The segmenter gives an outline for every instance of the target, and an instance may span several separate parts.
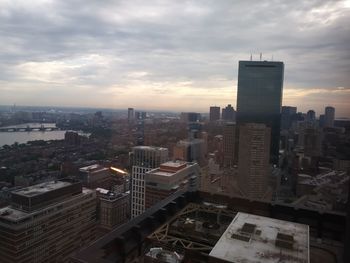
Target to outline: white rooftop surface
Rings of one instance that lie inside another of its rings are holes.
[[[204,142],[204,141],[205,140],[196,138],[194,139],[188,140],[190,139],[180,140],[179,143],[180,145],[184,145],[186,146],[190,145],[197,144]]]
[[[164,166],[177,168],[182,166],[187,163],[184,161],[170,161],[168,162],[163,163],[160,165]]]
[[[109,190],[102,188],[96,188],[96,191],[102,194],[108,194]]]
[[[92,165],[80,168],[79,170],[82,172],[87,172],[96,170],[100,171],[101,170],[108,170],[108,168],[106,168],[98,164],[93,164],[95,165]]]
[[[157,170],[154,170],[148,173],[151,174],[161,176],[168,176],[168,177],[173,175],[177,172],[169,172]]]
[[[322,185],[337,184],[341,184],[346,182],[349,180],[349,176],[343,171],[332,171],[322,174],[320,174],[314,177],[310,177],[298,183],[301,184],[305,184],[317,186]]]
[[[209,255],[213,257],[236,263],[275,263],[279,262],[288,263],[309,263],[309,229],[308,225],[301,224],[280,220],[239,212],[211,251]],[[278,233],[293,235],[293,249],[276,246],[275,241]],[[249,241],[245,241],[231,237],[234,234],[242,235],[241,229],[245,223],[256,225],[256,226],[250,237]],[[257,233],[260,229],[261,233]]]
[[[46,182],[39,184],[31,186],[18,190],[13,191],[13,193],[20,195],[29,197],[32,196],[38,195],[54,190],[65,187],[72,184],[70,182],[60,181],[48,181],[50,182]]]
[[[163,147],[149,146],[136,146],[132,148],[134,149],[149,150],[158,150],[163,151],[168,149]]]
[[[185,169],[186,169],[190,166],[187,162],[183,162],[175,161],[177,162],[171,161],[170,161],[162,164],[160,165],[162,166],[177,168],[182,166],[185,164],[187,165],[183,167],[183,168],[176,171],[166,171],[159,168],[154,169],[148,172],[148,174],[154,175],[163,176],[169,177],[174,175]]]

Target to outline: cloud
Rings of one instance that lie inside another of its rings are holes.
[[[2,0],[0,4],[0,76],[1,104],[22,103],[27,104],[38,104],[34,94],[19,92],[25,89],[32,92],[46,91],[41,100],[59,105],[67,103],[80,106],[123,107],[127,105],[146,108],[171,107],[162,100],[171,101],[176,109],[189,108],[206,111],[211,104],[224,105],[229,103],[235,105],[238,59],[249,59],[251,52],[256,60],[261,51],[264,58],[285,61],[285,88],[285,98],[293,98],[296,105],[305,103],[314,90],[332,90],[336,87],[349,88],[350,54],[349,1],[326,1],[322,0],[308,1],[210,1],[114,1],[74,0],[68,1],[48,0],[36,1]],[[327,100],[327,92],[321,92],[320,103],[316,107],[322,107],[323,100]],[[349,106],[339,103],[345,113]],[[57,88],[63,96],[57,96]],[[100,94],[93,98],[90,93]],[[15,97],[8,92],[17,93]]]

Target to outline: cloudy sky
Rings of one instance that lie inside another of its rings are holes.
[[[336,117],[350,117],[350,1],[302,0],[298,1],[276,0],[241,0],[166,1],[68,0],[0,0],[0,104],[34,105],[43,106],[81,106],[119,108],[134,107],[138,109],[158,109],[182,111],[192,110],[206,112],[210,105],[224,106],[230,103],[236,106],[238,60],[249,60],[251,52],[254,59],[259,59],[259,53],[263,52],[263,59],[285,61],[285,74],[283,104],[297,106],[300,111],[315,109],[318,116],[326,105],[336,106]]]

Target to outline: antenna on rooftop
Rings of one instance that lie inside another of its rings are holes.
[[[273,53],[272,55],[271,60],[272,62],[274,58],[273,57]]]
[[[252,52],[250,55],[250,61],[252,61]]]
[[[262,59],[262,53],[260,53],[260,62]]]

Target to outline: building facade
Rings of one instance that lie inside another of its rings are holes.
[[[128,108],[128,122],[133,122],[134,118],[134,109],[132,108]]]
[[[200,178],[200,166],[196,163],[190,163],[182,161],[170,161],[160,165],[160,167],[147,172],[145,177],[146,187],[145,195],[146,199],[145,203],[147,209],[169,196],[173,193],[180,190],[189,191],[195,191],[199,189]]]
[[[223,149],[224,163],[224,167],[233,167],[235,163],[235,150],[236,130],[236,125],[233,123],[227,123],[224,127],[223,136]]]
[[[94,191],[83,188],[80,182],[71,180],[61,180],[48,182],[20,189],[12,192],[12,201],[10,206],[0,209],[0,254],[1,262],[5,263],[22,262],[65,262],[70,255],[77,250],[87,245],[95,239],[96,225],[96,196]]]
[[[292,126],[293,121],[296,120],[297,108],[298,107],[288,106],[282,106],[281,115],[281,129],[284,130],[289,130]]]
[[[92,164],[94,165],[91,165],[79,168],[79,179],[83,184],[84,187],[87,187],[93,189],[98,187],[107,188],[111,185],[112,185],[112,177],[109,168],[107,168],[101,165],[97,164]]]
[[[270,150],[271,152],[270,161],[276,164],[278,162],[279,148],[280,121],[281,117],[281,107],[284,72],[284,62],[253,61],[239,61],[238,85],[237,102],[237,124],[240,125],[244,123],[263,123],[271,128],[271,143]]]
[[[325,109],[324,126],[327,127],[334,127],[335,112],[335,108],[330,106],[327,106]]]
[[[145,211],[145,176],[146,172],[152,169],[159,167],[161,163],[167,162],[168,158],[168,149],[164,148],[149,146],[137,146],[133,148],[131,156],[132,169],[131,184],[131,217],[133,218],[141,214]]]
[[[129,193],[117,193],[103,189],[96,189],[97,196],[99,204],[98,214],[99,216],[99,227],[107,231],[106,232],[124,223],[128,220],[130,212]]]
[[[196,122],[200,121],[201,117],[201,114],[200,113],[192,112],[182,112],[180,115],[180,120],[183,122]]]
[[[220,107],[215,106],[211,106],[210,108],[209,117],[210,122],[214,122],[219,120],[220,118]]]
[[[261,199],[267,193],[270,169],[269,162],[271,129],[264,124],[248,123],[240,126],[239,130],[240,134],[238,164],[238,186],[245,196],[246,198],[253,199]]]
[[[222,109],[222,119],[225,121],[230,121],[232,122],[236,120],[236,112],[232,106],[230,105],[232,104],[228,104],[225,108]]]
[[[193,138],[195,139],[191,139],[181,140],[174,146],[173,151],[173,156],[175,160],[180,160],[190,162],[196,162],[200,164],[200,165],[204,165],[205,163],[205,157],[207,149],[206,139]]]

